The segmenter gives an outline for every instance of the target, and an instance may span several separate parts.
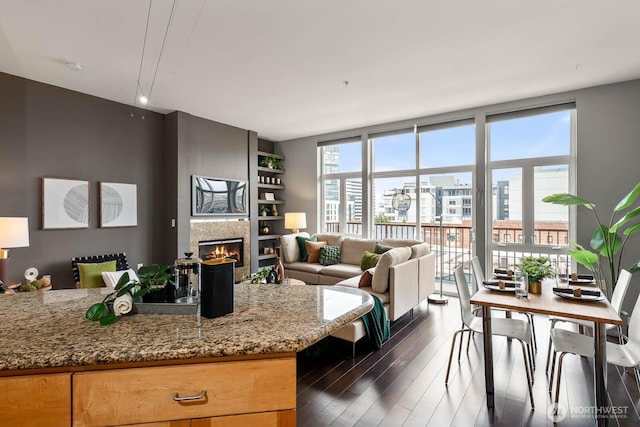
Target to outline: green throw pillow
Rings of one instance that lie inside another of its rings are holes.
[[[296,236],[296,238],[300,253],[299,261],[302,262],[307,262],[308,258],[308,256],[305,243],[307,241],[318,242],[317,237],[313,237],[309,238],[301,236]]]
[[[337,246],[324,246],[320,248],[320,254],[319,263],[322,265],[331,265],[338,264],[340,260],[340,248]]]
[[[370,251],[365,251],[361,258],[360,266],[363,271],[376,266],[381,256],[381,254],[377,254],[369,252]]]
[[[80,284],[80,288],[95,288],[104,287],[105,284],[101,274],[103,272],[116,272],[116,260],[109,261],[98,263],[78,263],[77,265],[79,272]]]
[[[387,251],[393,248],[390,246],[383,245],[378,243],[376,243],[374,251],[374,253],[378,254],[382,254]]]

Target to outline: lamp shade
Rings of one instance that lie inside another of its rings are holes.
[[[284,228],[293,230],[296,233],[299,229],[307,228],[306,221],[306,213],[302,212],[292,212],[288,213],[285,213]]]
[[[0,217],[0,248],[10,248],[25,247],[29,246],[29,233],[28,218],[24,217]]]

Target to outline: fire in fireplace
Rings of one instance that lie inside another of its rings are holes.
[[[235,267],[237,268],[243,266],[243,258],[244,251],[243,242],[243,238],[234,238],[230,239],[225,239],[201,241],[199,243],[199,257],[204,261],[223,258],[231,258],[236,260]]]

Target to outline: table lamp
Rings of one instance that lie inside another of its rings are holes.
[[[293,234],[298,234],[299,230],[307,227],[306,222],[306,213],[302,212],[288,212],[290,213],[285,213],[284,228],[291,229]]]
[[[29,247],[29,235],[28,218],[16,217],[0,217],[0,280],[7,285],[9,285],[9,248],[25,247]]]

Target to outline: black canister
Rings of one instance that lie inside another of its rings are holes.
[[[201,292],[201,316],[208,318],[214,318],[234,312],[234,295],[235,273],[235,260],[228,258],[205,261],[202,263]]]

